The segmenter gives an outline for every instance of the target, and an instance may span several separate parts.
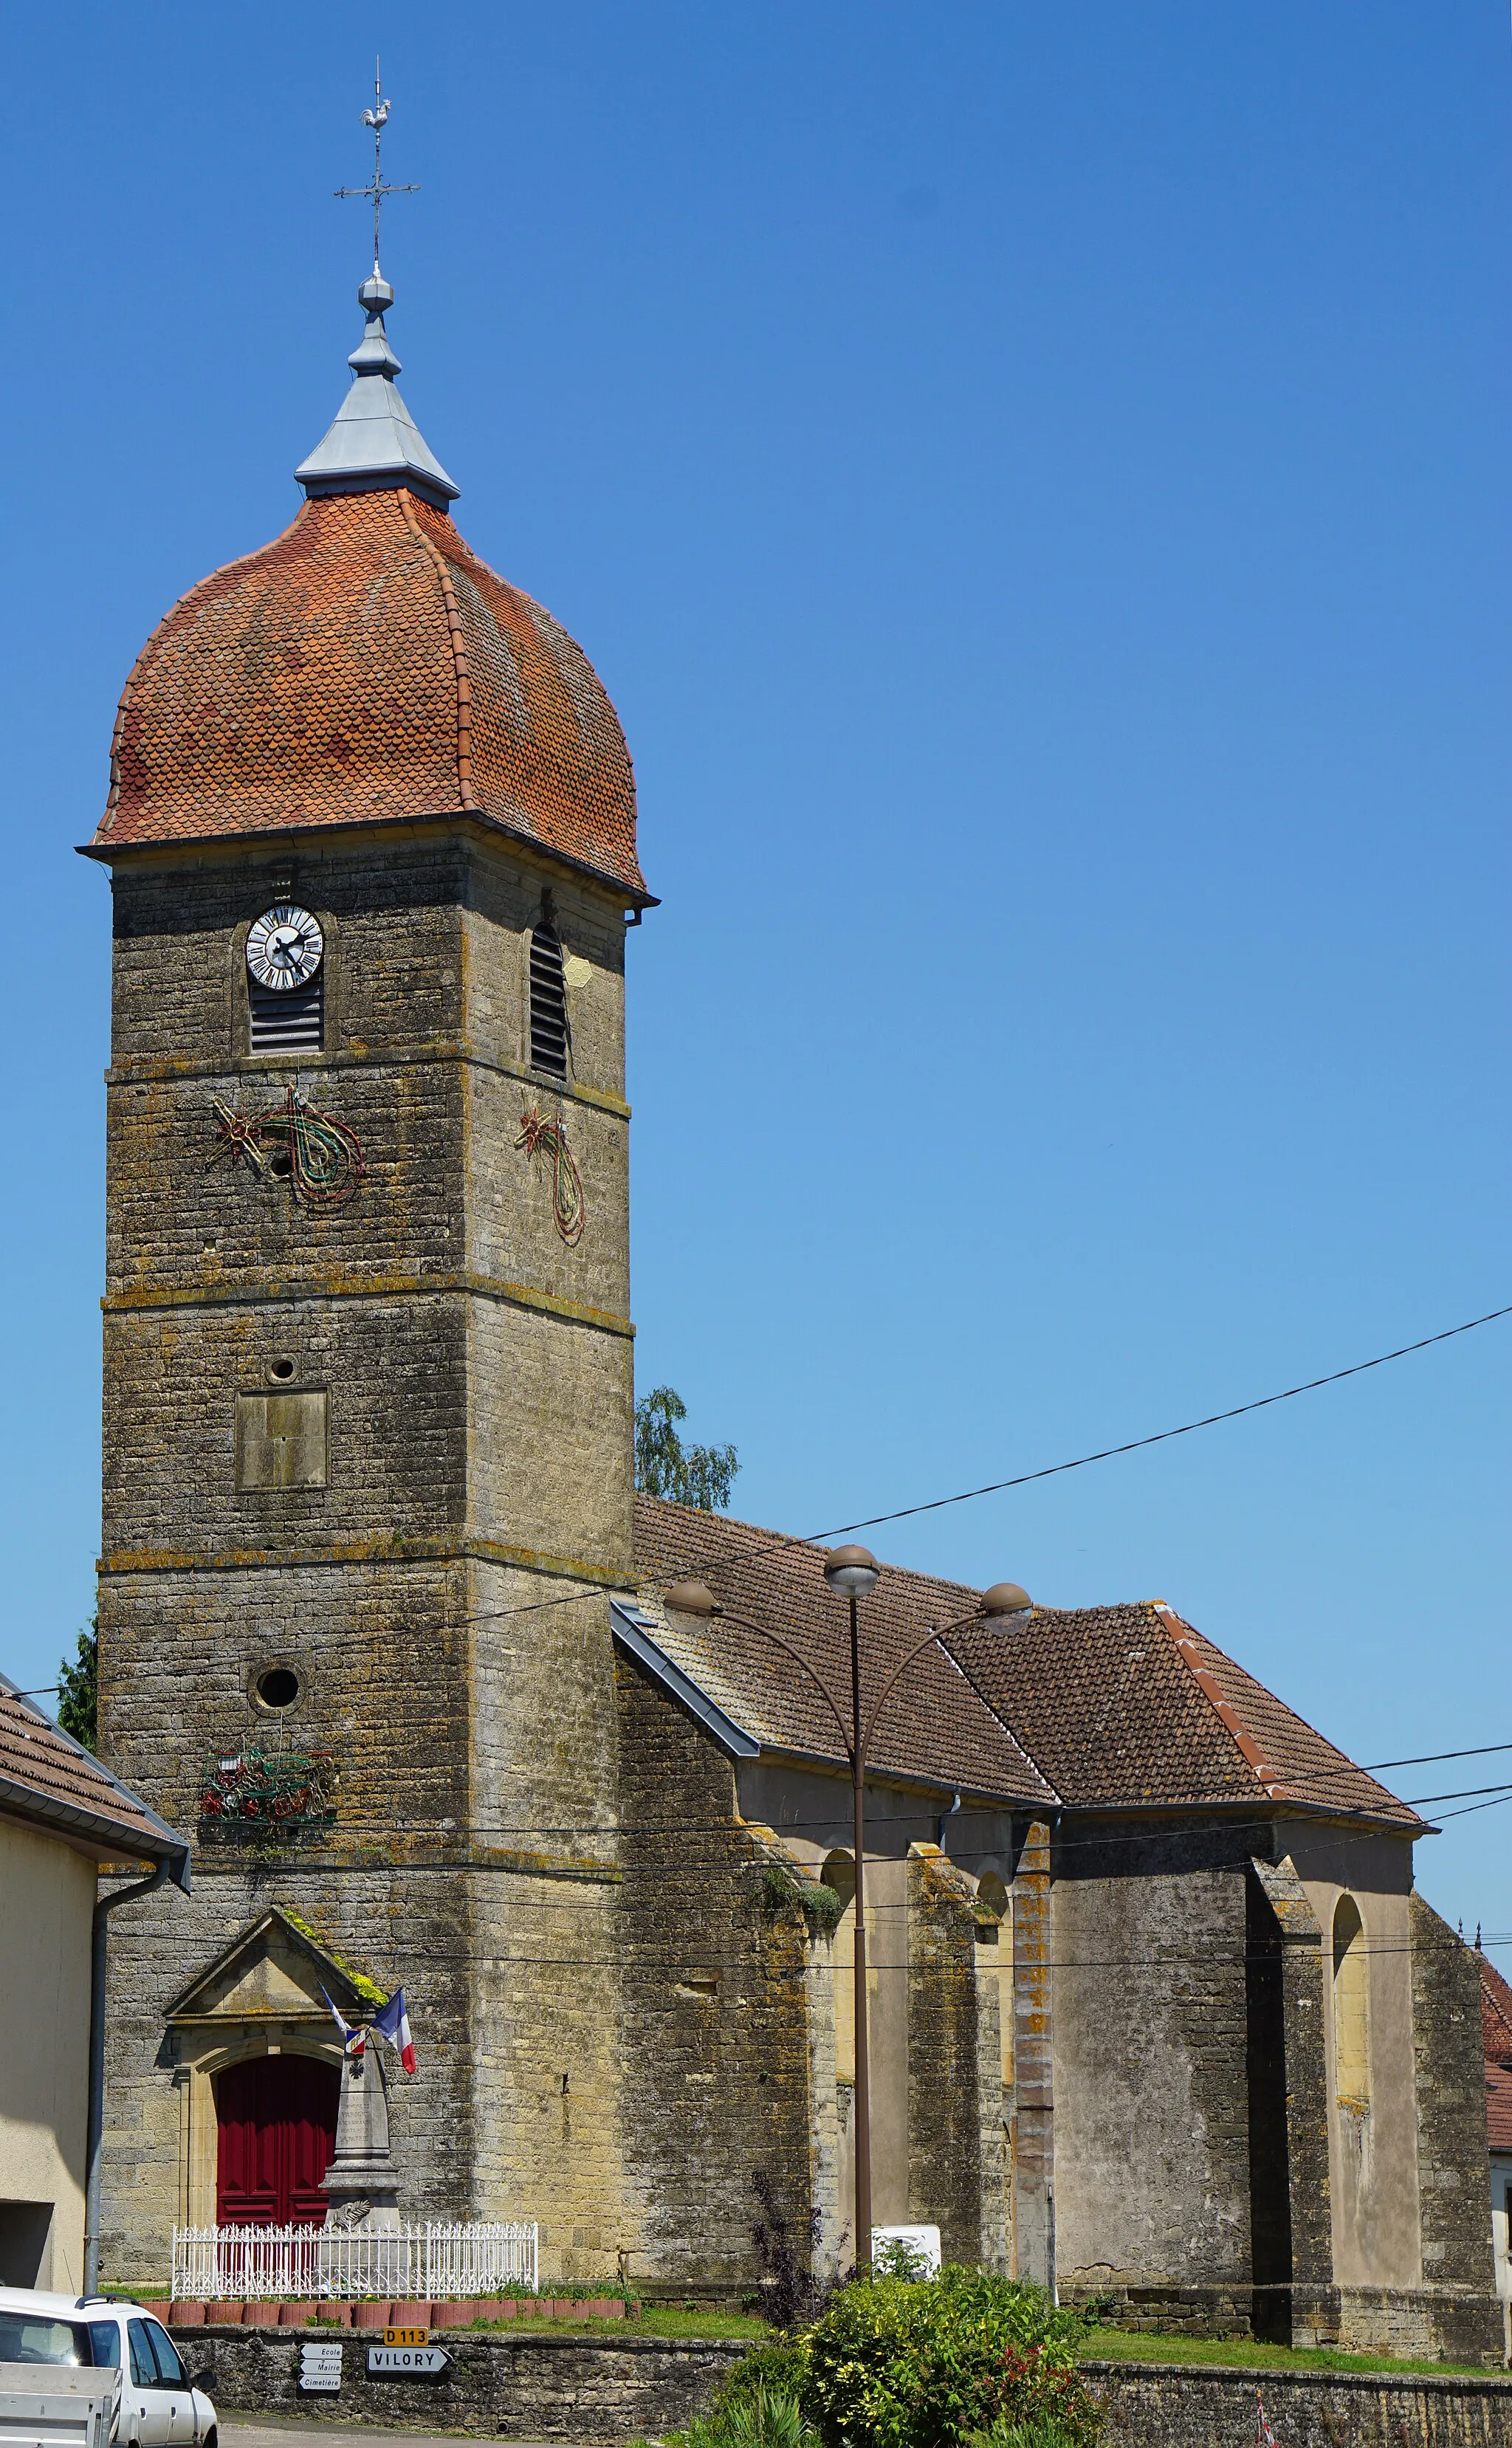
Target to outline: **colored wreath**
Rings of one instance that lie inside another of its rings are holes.
[[[258,1176],[265,1177],[271,1170],[269,1147],[280,1143],[288,1157],[288,1176],[294,1192],[311,1207],[338,1205],[351,1196],[367,1173],[361,1145],[351,1127],[313,1107],[290,1087],[282,1102],[251,1114],[234,1111],[218,1099],[212,1101],[222,1152],[246,1162]]]
[[[533,1158],[545,1157],[551,1167],[556,1229],[566,1246],[574,1246],[582,1236],[586,1221],[585,1200],[580,1175],[566,1142],[564,1126],[559,1120],[544,1119],[534,1106],[522,1114],[522,1128],[515,1143]]]

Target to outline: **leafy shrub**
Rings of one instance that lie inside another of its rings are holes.
[[[806,2419],[795,2396],[761,2385],[732,2404],[719,2420],[716,2437],[717,2448],[821,2448],[817,2432]]]
[[[872,2268],[874,2277],[890,2277],[911,2281],[927,2280],[933,2275],[930,2258],[920,2247],[909,2244],[904,2238],[893,2236],[873,2250]]]
[[[801,2404],[808,2376],[809,2353],[804,2340],[783,2336],[756,2343],[732,2367],[710,2400],[706,2420],[718,2425],[759,2393],[787,2397]]]
[[[836,2294],[804,2341],[809,2362],[800,2402],[829,2448],[849,2440],[856,2448],[1089,2448],[1099,2430],[1100,2413],[1078,2376],[1073,2342],[1081,2331],[1074,2315],[1054,2309],[1043,2290],[962,2267],[947,2267],[936,2280],[918,2282],[890,2276],[852,2285]]]

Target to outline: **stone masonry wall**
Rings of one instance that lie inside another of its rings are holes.
[[[207,2368],[218,2406],[238,2413],[297,2414],[313,2429],[364,2423],[520,2440],[570,2440],[597,2448],[685,2427],[745,2349],[736,2343],[617,2335],[613,2340],[444,2331],[437,2340],[453,2359],[451,2373],[434,2382],[369,2380],[362,2344],[352,2333],[343,2337],[341,2390],[328,2397],[301,2397],[297,2386],[299,2331],[186,2328],[176,2339],[192,2370]],[[1082,2369],[1104,2412],[1103,2448],[1244,2448],[1255,2438],[1257,2395],[1284,2448],[1512,2448],[1512,2381],[1497,2379],[1208,2367],[1093,2361]]]
[[[317,2437],[320,2424],[366,2424],[532,2441],[562,2440],[600,2448],[683,2427],[745,2350],[741,2343],[711,2340],[676,2342],[622,2331],[610,2342],[537,2333],[528,2339],[453,2330],[435,2334],[452,2362],[451,2371],[436,2381],[369,2379],[364,2344],[356,2332],[342,2336],[341,2391],[326,2396],[302,2395],[297,2386],[299,2331],[184,2328],[175,2334],[191,2371],[206,2369],[217,2406],[243,2415],[258,2412],[298,2416]],[[338,2332],[304,2332],[334,2339]]]
[[[613,1650],[603,1592],[557,1582],[545,1598],[535,1576],[478,1562],[472,1574],[471,1733],[475,1812],[468,1842],[473,1897],[475,2202],[480,2215],[539,2220],[544,2270],[574,2277],[613,2276],[619,2251],[637,2240],[622,2176],[627,2073],[620,1976],[621,1844],[618,1829]]]
[[[1293,1865],[1253,1858],[1247,1886],[1251,2024],[1250,2052],[1252,2138],[1257,2152],[1252,2218],[1256,2280],[1265,2290],[1256,2309],[1257,2333],[1297,2345],[1333,2343],[1338,2338],[1338,2307],[1334,2297],[1322,1933]]]
[[[1507,2448],[1512,2441],[1512,2382],[1492,2380],[1242,2369],[1090,2362],[1082,2367],[1104,2410],[1103,2448],[1245,2448],[1255,2438],[1257,2395],[1283,2448]]]
[[[617,1672],[620,1716],[619,1788],[623,1836],[619,1942],[624,1961],[624,2048],[635,2075],[626,2109],[625,2154],[639,2232],[631,2277],[740,2292],[756,2285],[761,2267],[752,2230],[779,2219],[801,2263],[808,2264],[814,2196],[805,1973],[811,1955],[829,1954],[825,1941],[811,1941],[801,1910],[768,1894],[765,1872],[781,1855],[737,1819],[732,1765],[710,1737],[632,1661],[621,1656]]]
[[[1410,1899],[1413,2024],[1424,2280],[1431,2290],[1444,2292],[1437,2321],[1443,2352],[1466,2361],[1500,2349],[1503,2332],[1500,2305],[1495,2294],[1489,2208],[1489,2160],[1479,1976],[1474,1955],[1416,1892]]]
[[[622,1053],[622,906],[461,826],[336,839],[283,859],[253,850],[118,865],[111,1073],[109,1077],[101,1738],[107,1760],[173,1822],[196,1833],[202,1763],[255,1740],[330,1748],[339,1769],[335,1826],[294,1851],[201,1847],[194,1895],[125,1909],[112,1928],[105,2226],[107,2269],[157,2269],[182,2205],[169,2001],[270,1902],[279,1901],[382,1983],[404,1979],[420,2045],[420,2073],[393,2086],[394,2140],[409,2209],[463,2215],[476,2206],[543,2221],[549,2269],[610,2268],[622,2237],[617,2008],[612,1999],[613,1682],[603,1583],[628,1579],[632,1405]],[[250,919],[285,895],[315,909],[327,936],[325,1048],[293,1058],[248,1056],[243,947]],[[345,1205],[313,1210],[220,1151],[213,1102],[245,1113],[277,1104],[290,1086],[357,1131],[368,1175]],[[325,1389],[331,1451],[324,1487],[238,1489],[234,1433],[239,1394]],[[565,1089],[528,1068],[528,928],[549,913],[566,951],[573,1078]],[[549,1176],[515,1141],[529,1108],[564,1120],[588,1199],[587,1228],[574,1248],[557,1234]],[[296,1708],[274,1718],[256,1698],[258,1674],[278,1663],[300,1677]]]
[[[939,1847],[914,1845],[908,1862],[908,1980],[909,2214],[910,2223],[939,2226],[944,2259],[974,2266],[983,2256],[984,2194],[988,2183],[1002,2198],[1001,2148],[993,2169],[984,2169],[973,1884],[950,1865]]]
[[[1049,2287],[1055,2283],[1057,2262],[1055,2222],[1055,2062],[1054,1997],[1055,1894],[1051,1878],[1051,1830],[1047,1821],[1039,1818],[1027,1824],[1016,1865],[1012,1895],[1013,1978],[1013,2082],[1011,2113],[1012,2250],[1011,2275]]]
[[[1138,1833],[1126,1826],[1105,1844],[1090,1823],[1065,1821],[1056,1851],[1054,2013],[1058,2267],[1075,2288],[1125,2284],[1215,2285],[1251,2276],[1244,1866],[1222,1829]]]

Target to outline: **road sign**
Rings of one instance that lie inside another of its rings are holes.
[[[412,2327],[389,2327],[385,2329],[383,2343],[390,2346],[423,2346],[429,2343],[429,2328],[416,2326]]]
[[[302,2392],[334,2393],[339,2391],[341,2382],[341,2346],[339,2341],[307,2341],[301,2343],[298,2385]]]
[[[373,2344],[367,2349],[367,2371],[370,2376],[406,2377],[433,2377],[441,2375],[450,2367],[450,2358],[443,2349],[431,2346],[394,2346]]]

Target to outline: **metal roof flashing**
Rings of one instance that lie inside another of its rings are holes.
[[[348,358],[354,377],[333,423],[319,444],[294,471],[309,496],[409,485],[443,511],[461,490],[428,449],[392,379],[402,367],[388,339],[383,310],[392,300],[392,289],[375,277],[357,292],[367,318],[363,340]]]
[[[650,1635],[655,1624],[640,1608],[611,1597],[611,1620],[614,1635],[631,1656],[668,1690],[715,1737],[727,1751],[741,1759],[760,1756],[762,1745],[731,1718],[680,1670]]]

